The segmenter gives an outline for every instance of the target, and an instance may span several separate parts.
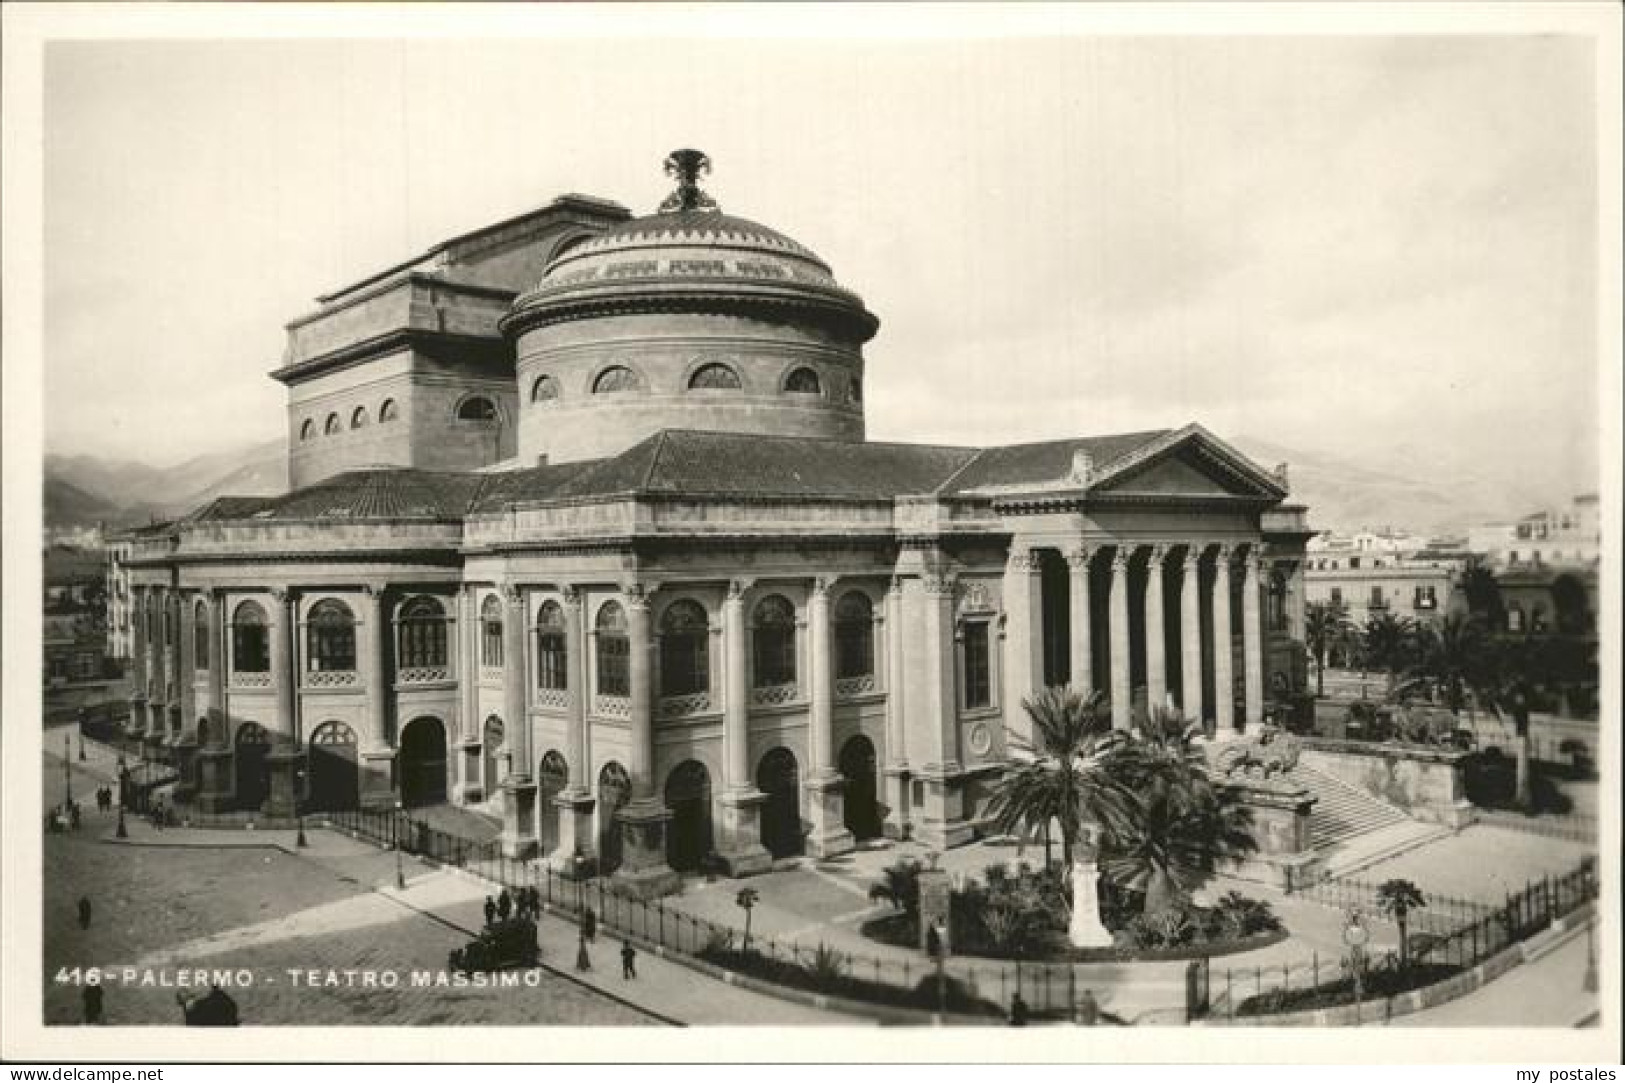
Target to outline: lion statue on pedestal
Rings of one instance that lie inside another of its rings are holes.
[[[1296,737],[1273,725],[1263,725],[1256,735],[1246,740],[1224,744],[1214,753],[1213,766],[1220,777],[1237,777],[1267,779],[1287,774],[1297,765],[1300,752],[1300,744]]]

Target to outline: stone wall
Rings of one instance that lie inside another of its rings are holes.
[[[1474,809],[1465,797],[1462,763],[1467,753],[1366,743],[1305,739],[1300,761],[1305,765],[1366,792],[1397,807],[1416,819],[1459,829],[1474,821]]]

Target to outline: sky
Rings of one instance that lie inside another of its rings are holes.
[[[774,226],[817,251],[882,320],[866,352],[869,437],[958,444],[1010,442],[1188,424],[1360,462],[1471,470],[1564,494],[1597,489],[1598,417],[1596,124],[1591,53],[1582,39],[1559,37],[1051,37],[912,40],[635,39],[73,42],[47,46],[44,97],[46,450],[166,463],[283,434],[284,389],[265,375],[280,364],[286,322],[312,308],[314,297],[457,234],[581,191],[649,213],[670,188],[660,163],[673,147],[701,147],[715,164],[706,186],[724,210]]]

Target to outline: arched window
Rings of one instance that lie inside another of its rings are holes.
[[[327,435],[336,435],[342,431],[342,424],[337,412],[329,414],[326,420],[324,430]]]
[[[752,643],[753,647],[754,683],[757,688],[796,683],[796,666],[795,615],[793,606],[782,596],[771,595],[759,601],[754,611]]]
[[[1271,570],[1266,600],[1266,610],[1265,621],[1267,629],[1274,632],[1283,632],[1287,630],[1287,585],[1285,576],[1280,570]]]
[[[356,666],[354,618],[349,608],[341,602],[334,599],[327,599],[313,607],[307,621],[307,669],[312,672],[354,671]]]
[[[790,373],[785,382],[785,390],[790,393],[821,394],[822,390],[819,377],[815,370],[807,367],[798,367]]]
[[[625,696],[630,694],[629,671],[630,652],[627,620],[623,609],[618,603],[609,602],[600,609],[596,621],[596,648],[597,690],[602,695]]]
[[[537,618],[537,684],[539,689],[564,690],[568,688],[568,642],[565,612],[557,602],[547,601],[542,605]]]
[[[381,424],[396,421],[398,414],[397,406],[393,399],[386,399],[379,408],[378,419]]]
[[[696,602],[687,599],[674,602],[662,616],[660,652],[661,664],[661,696],[675,696],[709,691],[709,670],[708,651],[709,629],[706,611]]]
[[[638,391],[639,387],[638,379],[631,369],[621,366],[612,366],[603,370],[594,381],[593,394],[607,394]]]
[[[195,605],[193,625],[194,633],[194,669],[201,671],[209,668],[209,646],[210,640],[207,608],[200,602]]]
[[[536,379],[532,386],[531,401],[537,403],[556,400],[560,398],[561,390],[558,381],[549,375],[542,375]]]
[[[498,420],[498,412],[491,400],[482,396],[473,396],[460,403],[455,416],[461,421],[470,421],[489,422]]]
[[[438,601],[429,597],[417,597],[406,602],[400,610],[397,619],[398,665],[400,669],[445,667],[447,663],[447,632],[444,608]]]
[[[872,676],[874,672],[874,649],[872,605],[868,597],[860,591],[852,591],[841,597],[835,608],[835,627],[836,679],[846,679]]]
[[[316,434],[316,424],[314,419],[306,419],[303,423],[300,430],[300,440],[307,440],[312,439]]]
[[[481,635],[481,665],[488,667],[500,667],[504,666],[503,633],[503,616],[501,602],[494,596],[487,596],[482,604],[480,617]]]
[[[267,615],[260,605],[252,601],[245,601],[237,607],[233,615],[231,640],[232,644],[231,668],[234,672],[253,673],[265,673],[269,671],[269,643]]]
[[[354,409],[351,416],[350,423],[350,429],[358,429],[366,426],[369,422],[369,417],[365,408],[359,406]]]
[[[719,363],[708,363],[701,366],[694,372],[689,381],[689,388],[699,390],[740,390],[742,386],[739,375],[727,365]]]

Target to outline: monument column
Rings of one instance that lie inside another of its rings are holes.
[[[1260,724],[1263,719],[1263,669],[1260,600],[1260,560],[1256,545],[1250,547],[1244,561],[1243,602],[1244,684],[1244,719],[1247,726]]]
[[[886,837],[896,839],[904,837],[909,821],[909,767],[907,751],[905,700],[906,669],[902,579],[893,577],[885,598],[886,656],[886,762],[884,768],[887,810],[884,830]]]
[[[823,858],[850,851],[856,842],[844,824],[844,782],[835,767],[832,750],[832,711],[833,689],[832,634],[830,615],[829,581],[823,577],[813,581],[808,604],[809,617],[810,693],[809,726],[810,771],[804,782],[808,820],[813,824],[807,840],[807,853],[816,858]]]
[[[1131,723],[1132,703],[1128,601],[1128,571],[1130,550],[1120,543],[1116,548],[1111,564],[1112,574],[1109,599],[1110,632],[1111,716],[1113,729],[1128,729]]]
[[[1069,570],[1069,604],[1070,684],[1071,688],[1087,698],[1093,693],[1091,597],[1090,572],[1093,554],[1087,546],[1081,546],[1066,554]]]
[[[1233,651],[1231,608],[1230,568],[1231,551],[1228,546],[1220,546],[1216,554],[1213,592],[1213,643],[1215,686],[1215,701],[1213,714],[1217,733],[1222,737],[1234,731]]]
[[[654,791],[652,735],[653,725],[652,648],[650,601],[643,585],[634,583],[623,586],[628,617],[629,663],[629,710],[630,720],[628,770],[631,777],[631,799],[616,815],[623,828],[623,862],[612,878],[616,885],[644,899],[668,894],[679,886],[679,878],[666,862],[665,832],[671,815]]]
[[[1040,561],[1031,550],[1020,548],[1013,542],[1007,562],[1003,586],[1003,606],[1005,611],[1003,712],[1006,725],[1031,742],[1031,723],[1022,705],[1042,684],[1042,644],[1041,607],[1035,603],[1035,594],[1039,585]]]
[[[504,589],[505,609],[503,627],[504,681],[504,713],[511,751],[510,768],[501,784],[504,792],[502,850],[510,858],[525,859],[533,856],[536,844],[535,804],[537,791],[531,745],[531,724],[527,702],[528,618],[527,593],[515,584]]]
[[[771,857],[760,841],[760,809],[766,795],[755,787],[751,772],[748,732],[749,691],[747,669],[747,634],[743,596],[751,584],[745,580],[730,580],[722,605],[724,742],[726,761],[725,790],[720,799],[723,817],[719,852],[732,876],[739,877],[766,871],[771,867]]]
[[[956,583],[952,574],[926,573],[921,580],[922,611],[919,647],[925,697],[916,716],[933,730],[926,738],[929,760],[914,773],[924,784],[923,805],[914,810],[915,838],[932,847],[943,850],[969,840],[975,831],[965,817],[963,768],[959,752],[959,699],[957,673],[959,653],[953,611]]]
[[[362,587],[362,615],[357,640],[359,677],[363,684],[365,699],[364,725],[358,756],[358,799],[361,807],[368,809],[393,809],[398,791],[393,779],[396,750],[391,747],[387,726],[388,691],[387,687],[385,598],[383,588],[375,584]]]
[[[1187,721],[1202,724],[1205,730],[1203,695],[1202,645],[1199,596],[1201,547],[1193,543],[1188,548],[1183,564],[1183,576],[1181,588],[1181,613],[1182,713]]]
[[[1166,547],[1159,545],[1151,547],[1148,558],[1144,629],[1146,648],[1145,652],[1147,679],[1147,713],[1148,719],[1158,708],[1166,706],[1167,692],[1167,674],[1163,572]]]

